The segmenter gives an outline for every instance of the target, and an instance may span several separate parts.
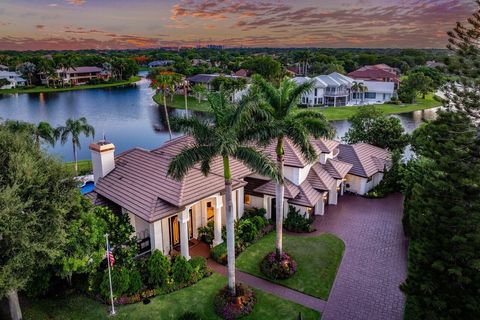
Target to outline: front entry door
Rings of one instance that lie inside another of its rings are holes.
[[[179,223],[178,216],[174,216],[169,219],[170,229],[170,237],[171,245],[172,247],[176,246],[180,244],[180,228]]]

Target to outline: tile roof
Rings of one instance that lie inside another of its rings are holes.
[[[104,69],[98,67],[92,66],[81,66],[83,67],[78,67],[66,69],[67,70],[63,69],[56,70],[59,72],[71,74],[80,73],[87,73],[96,72],[100,72]]]
[[[360,143],[352,145],[339,144],[339,155],[337,156],[338,160],[352,164],[352,167],[349,172],[351,174],[367,178],[378,172],[383,172],[385,166],[389,166],[390,154],[387,150],[364,143]]]
[[[334,151],[340,143],[339,141],[327,139],[313,139],[312,137],[311,142],[311,143],[315,144],[318,147],[322,153],[329,153]]]
[[[329,173],[320,163],[316,163],[310,170],[309,174],[308,174],[307,179],[314,189],[326,191],[336,187],[336,181]]]
[[[295,198],[288,201],[289,203],[308,207],[312,207],[316,205],[323,196],[325,192],[320,192],[314,189],[308,180],[306,180],[298,186],[299,192]]]
[[[184,136],[171,141],[163,147],[150,151],[137,148],[127,151],[116,157],[116,168],[106,176],[98,181],[95,187],[95,192],[136,214],[146,221],[154,221],[179,211],[183,210],[184,206],[191,204],[206,197],[224,190],[223,165],[221,159],[215,159],[211,166],[211,172],[206,178],[201,172],[198,166],[191,169],[182,181],[177,181],[167,176],[167,172],[170,161],[175,151],[179,151],[191,141],[190,137]],[[237,161],[232,161],[231,168],[233,176],[239,179],[251,174],[250,170]],[[233,180],[233,187],[237,188],[247,184],[240,180]]]
[[[333,178],[337,179],[341,179],[345,178],[346,174],[349,172],[353,165],[349,163],[334,159],[328,159],[325,165],[323,165],[324,167]]]
[[[276,195],[276,181],[272,180],[268,182],[253,190],[256,192],[267,195],[274,196]],[[293,199],[298,195],[300,191],[298,187],[299,186],[297,186],[287,179],[285,179],[285,198],[289,199]]]

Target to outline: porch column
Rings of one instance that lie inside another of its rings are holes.
[[[237,198],[238,206],[237,204],[238,212],[238,216],[239,220],[243,215],[244,211],[244,189],[243,187],[237,190]]]
[[[214,236],[213,245],[215,246],[220,244],[223,242],[221,230],[222,230],[222,212],[223,202],[222,197],[223,196],[220,195],[216,196],[215,208],[214,221]]]
[[[185,257],[188,261],[190,259],[189,250],[189,241],[188,226],[188,222],[190,217],[189,212],[191,206],[188,206],[184,211],[179,214],[180,230],[181,255]]]
[[[342,196],[344,195],[345,183],[342,179],[342,181],[340,187],[341,188],[340,191],[340,195]]]
[[[161,251],[163,253],[163,249],[162,228],[162,220],[158,220],[149,224],[150,245],[152,251],[157,250]]]
[[[334,96],[334,107],[336,107],[336,96]]]

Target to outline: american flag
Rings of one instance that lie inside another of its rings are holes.
[[[115,259],[111,249],[109,245],[108,244],[106,254],[106,258],[107,258],[109,262],[111,267],[113,267],[115,263]]]

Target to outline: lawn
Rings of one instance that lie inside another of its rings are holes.
[[[134,76],[127,80],[115,82],[92,85],[82,85],[62,88],[62,87],[55,88],[43,86],[37,86],[33,88],[23,89],[21,87],[12,89],[4,89],[0,90],[0,94],[28,93],[36,93],[59,92],[80,90],[102,88],[115,87],[130,84],[136,82],[140,80],[140,76]]]
[[[284,250],[288,253],[296,260],[298,267],[296,274],[291,278],[284,280],[277,280],[273,282],[307,294],[313,296],[326,300],[328,297],[344,252],[344,242],[332,234],[323,234],[319,236],[309,237],[285,235],[283,237]],[[236,267],[240,270],[258,277],[266,278],[261,272],[259,266],[261,259],[269,252],[273,251],[275,247],[275,233],[272,232],[245,250],[237,259]]]
[[[394,104],[379,104],[375,105],[378,109],[386,114],[399,114],[419,110],[428,109],[441,106],[442,103],[434,99],[434,94],[428,94],[425,99],[417,98],[417,102],[413,104],[398,105]],[[334,107],[318,108],[325,116],[329,121],[338,120],[345,120],[350,118],[361,106],[348,106],[346,107]],[[188,96],[188,109],[193,111],[210,112],[208,101],[203,101],[199,102],[196,98]],[[169,97],[167,100],[167,106],[172,108],[183,109],[185,108],[184,97],[183,95],[175,95],[172,102]],[[161,94],[154,95],[154,100],[158,105],[163,105],[163,99]]]
[[[84,175],[89,174],[92,170],[92,164],[91,160],[80,160],[77,162],[78,166],[78,174],[80,175]],[[65,164],[73,173],[74,171],[75,162],[66,162]]]
[[[214,296],[226,283],[226,278],[218,274],[214,274],[210,277],[203,280],[191,287],[166,295],[153,298],[148,306],[141,303],[118,307],[116,319],[176,319],[186,311],[196,312],[201,315],[203,319],[221,319],[214,314],[213,305]],[[85,297],[73,296],[69,298],[60,299],[38,300],[24,307],[24,320],[53,320],[107,319],[108,307]],[[318,312],[294,303],[260,291],[256,290],[257,303],[252,314],[242,319],[296,319],[298,312],[302,313],[303,319],[319,319],[320,315]]]
[[[194,111],[207,112],[211,111],[208,101],[202,100],[200,102],[194,97],[188,96],[187,99],[188,109]],[[172,108],[181,109],[185,109],[185,101],[183,95],[174,95],[173,101],[167,96],[167,106]],[[152,97],[156,103],[163,106],[163,96],[159,93]]]

